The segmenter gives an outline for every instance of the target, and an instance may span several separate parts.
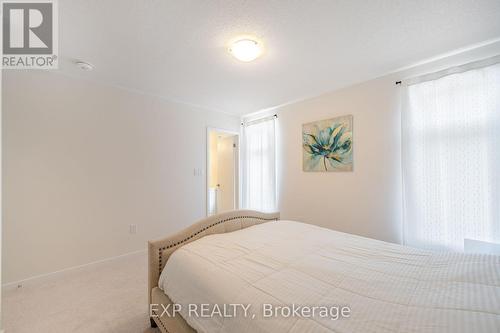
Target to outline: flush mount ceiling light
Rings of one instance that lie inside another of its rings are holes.
[[[76,64],[78,68],[84,71],[90,71],[94,69],[94,66],[92,64],[82,61],[78,61],[74,64]]]
[[[237,40],[233,42],[229,48],[229,52],[237,59],[244,62],[249,62],[254,60],[259,57],[262,53],[263,49],[262,44],[257,41],[253,39],[247,38],[243,38]]]

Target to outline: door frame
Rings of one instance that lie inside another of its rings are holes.
[[[237,152],[235,160],[235,164],[238,166],[235,169],[235,210],[239,209],[241,206],[241,144],[241,137],[240,132],[226,129],[222,128],[214,127],[207,126],[206,131],[206,165],[205,194],[205,212],[206,216],[209,216],[209,206],[208,202],[209,194],[210,172],[211,174],[210,165],[210,132],[220,132],[229,134],[237,136]]]

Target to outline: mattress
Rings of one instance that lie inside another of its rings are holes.
[[[453,253],[435,253],[352,235],[293,221],[277,221],[254,226],[234,232],[207,236],[181,247],[172,254],[159,279],[159,287],[179,306],[180,312],[189,325],[199,332],[460,332],[500,332],[500,256]],[[330,309],[327,315],[298,312],[292,307]]]

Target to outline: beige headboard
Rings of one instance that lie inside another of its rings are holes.
[[[178,248],[207,235],[225,233],[235,231],[266,222],[279,220],[280,216],[279,212],[277,213],[265,213],[248,210],[238,210],[219,214],[208,217],[199,221],[185,229],[171,236],[157,240],[148,242],[149,270],[149,277],[148,294],[151,302],[151,290],[158,286],[159,277],[170,255]]]

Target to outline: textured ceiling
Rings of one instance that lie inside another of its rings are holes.
[[[60,16],[60,54],[62,58],[60,70],[68,75],[77,76],[211,109],[240,115],[326,92],[337,88],[385,74],[390,71],[445,52],[500,36],[500,0],[343,0],[280,0],[218,0],[59,0]],[[240,63],[226,52],[227,41],[241,34],[254,34],[263,40],[267,49],[262,57],[251,63]],[[70,63],[75,59],[81,59],[92,63],[96,66],[93,72],[82,72]]]

